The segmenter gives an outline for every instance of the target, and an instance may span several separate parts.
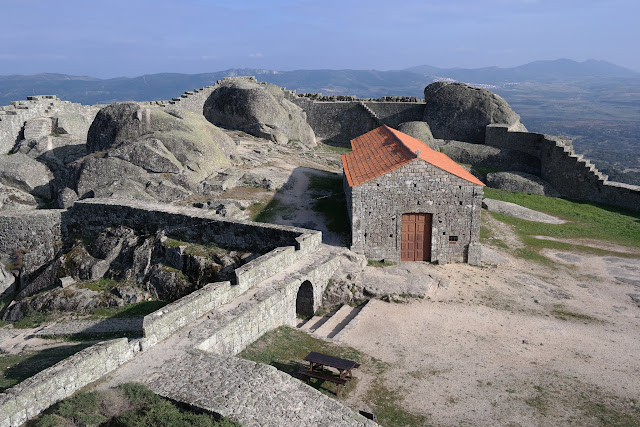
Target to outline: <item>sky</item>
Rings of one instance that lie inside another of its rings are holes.
[[[101,78],[128,77],[164,72],[197,73],[218,71],[234,68],[253,68],[278,70],[315,69],[362,69],[397,70],[424,64],[440,67],[477,68],[487,66],[511,67],[537,60],[567,58],[579,61],[590,59],[605,60],[640,72],[640,0],[322,0],[246,0],[0,0],[0,75],[50,73],[93,76]]]

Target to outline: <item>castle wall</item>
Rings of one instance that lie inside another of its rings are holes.
[[[351,249],[372,259],[400,261],[402,215],[408,213],[432,213],[431,248],[431,261],[446,262],[467,262],[467,254],[470,243],[478,241],[479,237],[481,206],[483,192],[481,187],[455,176],[421,160],[417,160],[356,187],[350,187],[351,206],[352,244]],[[458,242],[451,244],[448,236],[458,236]]]
[[[564,197],[572,199],[591,201],[620,207],[640,212],[640,186],[608,181],[607,176],[598,171],[591,162],[575,152],[570,141],[552,136],[529,132],[515,132],[509,131],[507,125],[489,125],[486,129],[486,145],[504,150],[512,149],[529,156],[534,160],[539,160],[540,168],[539,172],[534,172],[547,182]],[[506,170],[514,170],[532,173],[523,167],[519,162],[514,162],[508,169],[503,166],[498,168]]]
[[[422,119],[425,104],[406,97],[386,97],[382,100],[364,99],[358,99],[354,97],[323,97],[316,94],[297,94],[292,91],[285,91],[286,98],[303,109],[307,116],[307,121],[318,139],[334,141],[348,147],[349,141],[383,124],[396,128],[401,123],[411,121],[418,121]]]
[[[86,106],[76,103],[72,103],[68,101],[63,101],[52,95],[28,96],[26,101],[14,101],[8,106],[4,106],[0,107],[0,154],[7,154],[21,137],[24,125],[27,120],[39,117],[54,117],[62,114],[77,115],[83,119],[79,121],[74,121],[76,131],[83,135],[78,135],[85,137],[89,127],[98,112],[104,105],[94,105]]]
[[[541,177],[546,181],[564,197],[607,204],[640,212],[640,186],[626,184],[608,181],[607,177],[601,173],[586,159],[574,152],[572,146],[567,144],[562,139],[545,135],[541,149],[541,160],[542,166]]]

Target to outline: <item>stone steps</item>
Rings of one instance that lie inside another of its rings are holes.
[[[315,316],[299,326],[299,330],[309,333],[315,337],[327,341],[332,341],[338,339],[340,334],[345,330],[353,326],[356,318],[361,311],[367,305],[354,307],[345,304],[333,312],[323,316]]]
[[[359,103],[364,109],[375,121],[378,125],[382,125],[382,123],[381,121],[374,111],[369,108],[364,102],[360,101]]]

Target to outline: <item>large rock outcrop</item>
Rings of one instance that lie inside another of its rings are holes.
[[[158,107],[145,106],[131,102],[111,104],[99,111],[88,132],[87,147],[88,155],[71,164],[63,181],[65,186],[76,191],[79,197],[128,197],[169,202],[182,199],[196,192],[206,192],[208,179],[213,179],[219,172],[232,166],[231,158],[236,153],[235,144],[223,131],[210,123],[201,115],[182,110],[164,110]]]
[[[411,122],[405,122],[400,124],[398,128],[399,131],[420,140],[430,147],[437,150],[438,148],[428,124],[423,121],[413,121]]]
[[[485,127],[490,124],[507,124],[510,130],[519,131],[527,131],[518,116],[503,98],[487,90],[470,86],[464,83],[436,82],[425,87],[424,94],[426,103],[423,121],[428,123],[435,138],[481,144],[485,142]]]
[[[497,172],[487,174],[486,179],[487,186],[494,188],[510,191],[541,195],[553,197],[560,197],[560,195],[549,183],[534,175],[523,172],[514,171],[510,172]]]
[[[316,145],[314,132],[306,121],[306,115],[302,109],[286,99],[281,88],[271,84],[262,84],[251,78],[227,78],[211,93],[204,106],[204,115],[212,123],[230,129],[240,130],[255,136],[272,140],[280,144],[285,144],[292,140],[300,141],[303,145],[311,147]]]
[[[22,192],[30,194],[43,202],[51,201],[52,195],[52,185],[53,175],[49,169],[43,164],[22,153],[7,155],[0,155],[0,183],[8,187],[12,187]]]

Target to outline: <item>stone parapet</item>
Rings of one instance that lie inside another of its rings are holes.
[[[42,371],[0,394],[0,426],[18,426],[35,417],[41,412],[56,403],[70,396],[83,387],[97,380],[132,358],[134,353],[126,338],[122,338],[100,343],[83,350]]]

